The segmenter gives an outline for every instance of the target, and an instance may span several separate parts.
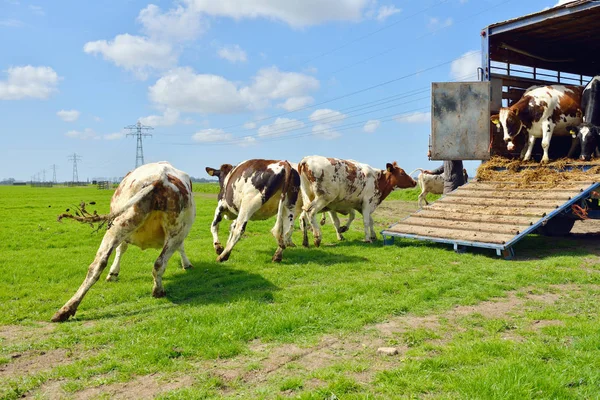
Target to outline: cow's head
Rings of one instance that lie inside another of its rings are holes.
[[[418,183],[402,169],[398,166],[396,162],[391,163],[386,163],[386,180],[391,186],[391,190],[398,188],[402,189],[415,187]]]
[[[589,161],[594,155],[599,142],[599,136],[600,132],[599,128],[589,123],[583,123],[578,126],[568,126],[567,129],[573,138],[577,138],[581,146],[580,159],[584,161]]]
[[[216,169],[208,167],[205,168],[209,176],[215,176],[218,178],[221,192],[223,191],[225,179],[234,167],[233,165],[229,164],[224,164],[218,169]]]
[[[518,115],[519,111],[518,109],[502,108],[499,114],[491,116],[491,121],[495,124],[498,129],[503,129],[503,138],[507,145],[508,150],[513,150],[515,146],[514,147],[513,139],[518,135],[524,125]]]

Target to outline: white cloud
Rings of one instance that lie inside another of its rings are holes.
[[[295,130],[304,127],[304,123],[301,121],[293,119],[279,117],[271,124],[261,126],[258,130],[258,137],[277,137],[289,133],[289,131]]]
[[[244,123],[243,127],[246,129],[255,129],[257,125],[255,122],[250,121],[245,123]]]
[[[450,16],[444,20],[439,19],[441,18],[435,17],[430,17],[429,20],[428,24],[428,28],[432,31],[437,31],[450,26],[453,25],[453,20]]]
[[[450,75],[454,80],[461,81],[472,81],[477,80],[477,68],[481,66],[481,56],[479,51],[470,51],[460,56],[462,57],[452,62],[450,71]]]
[[[379,21],[383,21],[387,19],[389,17],[402,11],[402,9],[396,8],[395,5],[390,5],[388,6],[381,6],[378,11],[377,15],[375,18]]]
[[[232,139],[232,135],[228,133],[221,129],[209,128],[211,129],[205,129],[200,131],[196,133],[192,136],[192,140],[196,142],[203,143],[211,143],[225,141],[229,141]]]
[[[250,146],[255,145],[257,141],[254,137],[250,136],[245,136],[247,137],[242,138],[238,145],[242,147],[246,147]]]
[[[317,109],[311,114],[309,118],[312,122],[316,122],[322,124],[335,124],[339,123],[344,120],[348,116],[340,112],[329,109]]]
[[[270,0],[186,0],[190,8],[197,12],[213,16],[228,17],[238,20],[245,18],[265,18],[284,22],[294,27],[300,27],[318,24],[328,21],[359,21],[364,8],[369,4],[371,0],[305,0],[296,2],[292,1]]]
[[[93,118],[95,122],[101,122],[102,120],[102,118],[97,116],[94,116]]]
[[[33,13],[40,16],[44,16],[46,14],[41,6],[31,5],[29,5],[28,7],[32,13]]]
[[[73,130],[68,131],[65,135],[66,136],[71,138],[80,139],[84,140],[99,139],[100,137],[93,129],[89,128],[85,128],[83,131]]]
[[[105,60],[111,61],[116,65],[133,72],[139,79],[147,79],[150,70],[155,69],[166,69],[176,64],[177,60],[177,56],[174,52],[172,46],[166,42],[156,41],[145,37],[126,34],[118,35],[111,41],[102,40],[91,42],[87,42],[84,46],[84,51],[89,54],[101,54]]]
[[[17,100],[27,98],[47,99],[53,93],[57,91],[56,89],[59,79],[57,73],[50,67],[40,66],[42,67],[35,67],[28,65],[29,66],[11,67],[7,70],[8,77],[6,81],[0,81],[0,100]]]
[[[425,123],[430,122],[431,118],[431,113],[429,112],[416,112],[411,114],[403,115],[394,118],[397,122],[402,123]]]
[[[298,97],[292,97],[288,98],[285,102],[277,105],[278,108],[282,108],[288,111],[292,111],[306,107],[314,102],[314,98],[310,96],[300,96]]]
[[[61,110],[56,113],[58,117],[60,117],[63,121],[68,122],[72,122],[76,121],[79,117],[80,116],[80,112],[76,110]]]
[[[141,124],[148,125],[153,127],[162,126],[171,126],[179,123],[180,112],[175,110],[170,109],[166,109],[163,113],[163,115],[151,115],[146,117],[142,117],[139,119]]]
[[[560,0],[552,7],[555,7],[569,3],[573,1],[576,1],[574,0]]]
[[[16,19],[6,19],[4,20],[0,20],[0,27],[4,27],[13,28],[22,27],[26,25],[21,21]]]
[[[179,6],[164,13],[162,13],[159,7],[153,4],[149,4],[146,8],[142,9],[137,17],[137,21],[143,25],[142,31],[150,37],[160,40],[181,41],[192,40],[196,38],[207,28],[207,24],[202,21],[200,15],[196,12],[190,9]]]
[[[320,138],[329,140],[337,138],[341,136],[341,134],[334,129],[331,125],[327,124],[315,124],[312,129],[313,135],[320,137]]]
[[[124,138],[126,135],[126,133],[122,132],[117,132],[115,133],[107,134],[102,137],[106,140],[118,140]]]
[[[224,114],[264,108],[270,105],[270,101],[300,96],[319,88],[319,81],[313,77],[299,73],[287,72],[281,72],[275,67],[260,70],[254,78],[252,84],[240,87],[239,84],[230,81],[221,76],[208,74],[196,74],[190,67],[173,69],[158,80],[149,90],[149,98],[159,106],[185,112],[209,113]]]
[[[371,120],[367,121],[363,128],[364,132],[369,133],[373,133],[378,129],[381,124],[381,121],[379,120]]]
[[[247,62],[247,56],[245,51],[241,49],[239,45],[235,45],[233,46],[225,46],[218,50],[218,56],[223,59],[225,59],[233,63],[238,62]]]

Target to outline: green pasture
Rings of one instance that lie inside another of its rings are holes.
[[[82,302],[75,317],[63,324],[50,324],[51,315],[71,297],[82,282],[102,238],[102,231],[71,221],[56,222],[57,215],[83,201],[97,203],[89,209],[106,214],[113,191],[84,188],[0,187],[0,398],[72,398],[155,397],[167,399],[209,398],[279,399],[381,399],[404,398],[469,399],[600,398],[600,250],[597,239],[528,237],[516,246],[516,261],[499,260],[493,251],[478,250],[456,255],[449,246],[402,240],[384,248],[381,238],[374,244],[363,244],[363,224],[359,215],[343,242],[337,242],[330,222],[326,224],[321,248],[288,248],[280,265],[270,261],[277,244],[269,231],[275,220],[251,221],[227,263],[216,263],[210,230],[218,190],[216,184],[194,184],[197,218],[185,245],[194,269],[181,271],[179,255],[175,253],[164,275],[166,298],[152,299],[152,265],[159,252],[131,247],[123,257],[118,282],[104,282],[108,269]],[[415,208],[418,189],[395,192],[384,203],[386,213],[376,213],[377,232],[396,219],[388,210]],[[378,347],[396,347],[400,353],[393,356],[377,354]],[[221,223],[221,242],[226,243],[229,222]],[[301,244],[301,232],[294,232],[294,243]]]

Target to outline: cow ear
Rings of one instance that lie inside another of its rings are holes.
[[[394,167],[393,164],[389,163],[387,163],[386,166],[386,168],[388,172],[392,172]]]
[[[514,115],[517,116],[518,116],[519,112],[519,109],[517,108],[513,110]]]
[[[215,174],[216,170],[212,168],[208,167],[205,168],[205,169],[208,175],[211,176],[215,176]]]
[[[500,125],[499,116],[497,113],[496,115],[492,115],[490,119],[493,124],[497,126],[496,127],[500,128],[501,127]]]

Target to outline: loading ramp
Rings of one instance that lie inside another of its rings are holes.
[[[474,247],[494,249],[497,255],[510,260],[514,255],[514,245],[529,234],[536,233],[538,229],[566,222],[568,231],[577,217],[573,213],[573,207],[583,210],[587,209],[586,200],[596,196],[600,186],[600,175],[589,175],[589,180],[583,181],[566,181],[548,189],[548,182],[530,183],[524,189],[514,182],[471,182],[442,197],[437,201],[420,209],[382,232],[385,244],[391,244],[396,237],[452,244],[455,251],[463,251],[467,247]]]

